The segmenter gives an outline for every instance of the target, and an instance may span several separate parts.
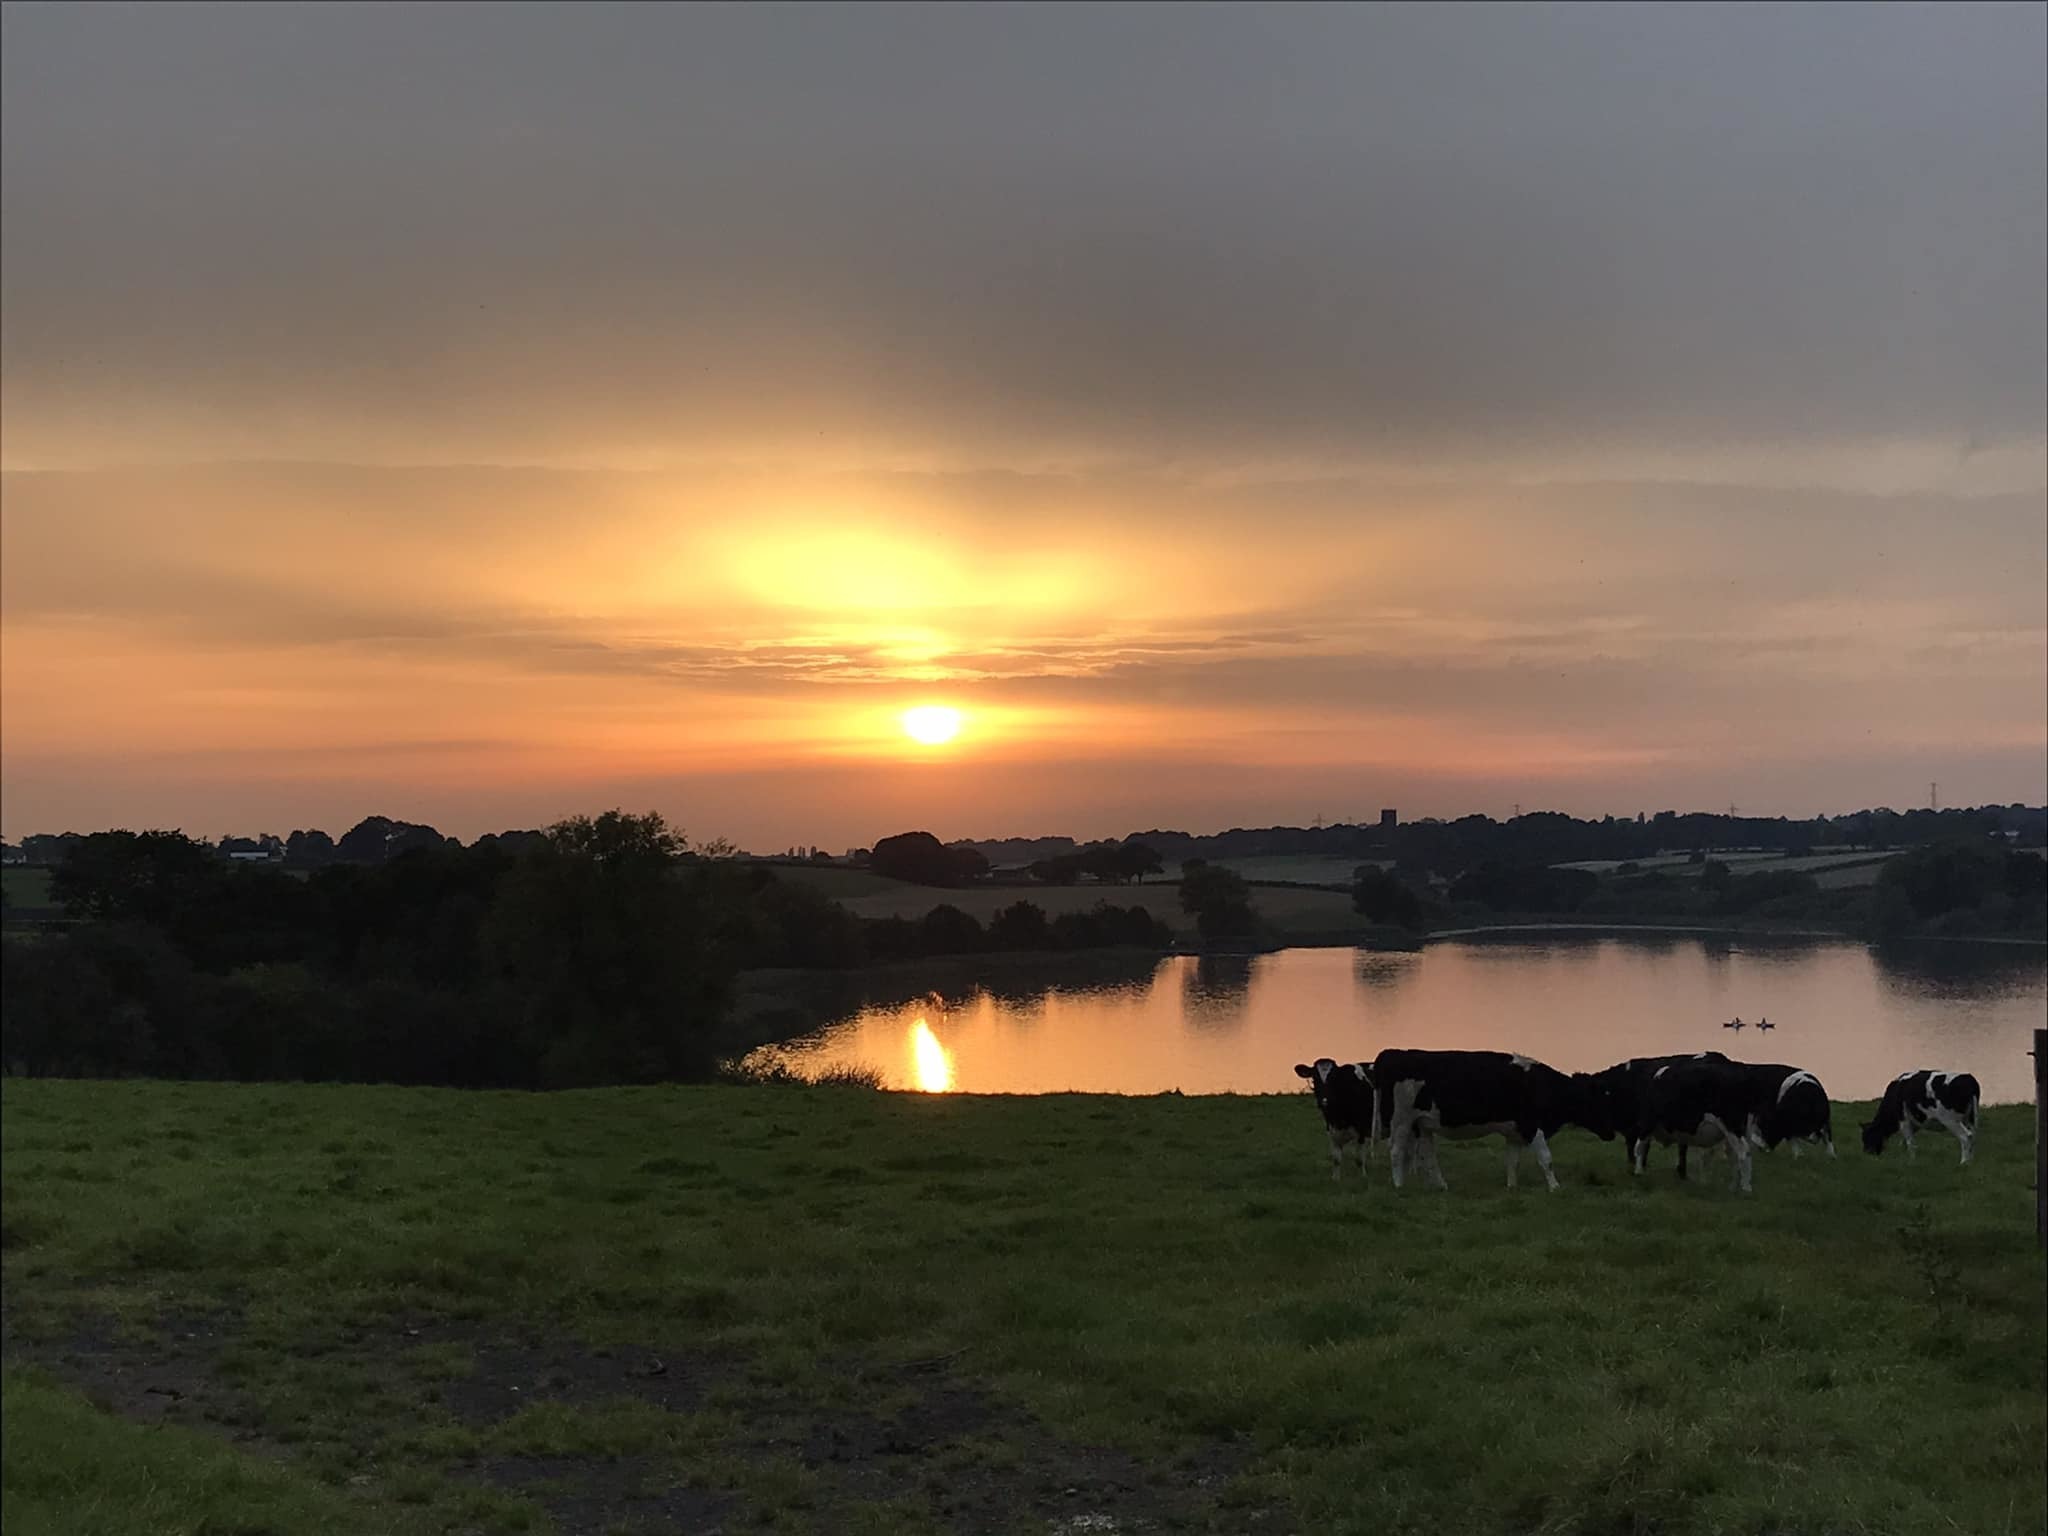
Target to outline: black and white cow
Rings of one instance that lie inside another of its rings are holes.
[[[1295,1074],[1309,1081],[1328,1132],[1333,1180],[1341,1180],[1345,1146],[1357,1145],[1360,1171],[1363,1177],[1373,1135],[1373,1091],[1368,1069],[1360,1063],[1341,1064],[1325,1056],[1312,1064],[1295,1064]]]
[[[1836,1156],[1831,1131],[1831,1102],[1816,1076],[1810,1071],[1780,1064],[1741,1064],[1749,1074],[1752,1087],[1752,1108],[1748,1136],[1752,1145],[1773,1150],[1783,1142],[1798,1156],[1803,1142],[1825,1147],[1830,1157]]]
[[[1436,1155],[1435,1138],[1465,1139],[1498,1134],[1505,1138],[1507,1187],[1515,1188],[1523,1149],[1533,1149],[1549,1190],[1557,1190],[1548,1142],[1566,1123],[1580,1124],[1606,1139],[1615,1132],[1603,1113],[1603,1102],[1589,1091],[1585,1076],[1570,1077],[1530,1058],[1501,1052],[1393,1050],[1379,1052],[1368,1071],[1375,1090],[1375,1136],[1383,1127],[1389,1140],[1393,1184],[1402,1187],[1410,1155],[1418,1156],[1424,1176],[1439,1190],[1447,1187]]]
[[[1716,1050],[1696,1053],[1633,1058],[1589,1076],[1589,1088],[1605,1102],[1607,1122],[1625,1133],[1638,1122],[1650,1082],[1659,1070],[1680,1063],[1695,1061],[1728,1062],[1729,1058]],[[1632,1166],[1637,1164],[1638,1143],[1632,1136],[1624,1135],[1625,1152]],[[1678,1176],[1685,1179],[1688,1146],[1681,1142],[1678,1149]]]
[[[1972,1160],[1977,1129],[1980,1092],[1978,1081],[1970,1074],[1923,1070],[1902,1074],[1887,1087],[1874,1119],[1861,1127],[1864,1149],[1870,1154],[1881,1154],[1887,1139],[1894,1133],[1902,1135],[1910,1157],[1915,1156],[1914,1135],[1932,1122],[1954,1134],[1961,1146],[1961,1163],[1966,1165]]]
[[[1635,1172],[1643,1172],[1649,1142],[1724,1149],[1731,1160],[1735,1187],[1748,1194],[1752,1183],[1749,1131],[1757,1090],[1746,1066],[1730,1062],[1686,1059],[1660,1067],[1651,1073],[1625,1131],[1634,1150]]]

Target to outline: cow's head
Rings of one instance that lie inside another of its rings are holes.
[[[1573,1102],[1569,1119],[1604,1140],[1612,1140],[1624,1126],[1628,1071],[1625,1065],[1594,1073],[1574,1073],[1571,1078]]]
[[[1311,1064],[1297,1063],[1294,1068],[1297,1075],[1309,1081],[1319,1107],[1327,1113],[1334,1099],[1345,1099],[1355,1093],[1370,1094],[1371,1080],[1367,1067],[1363,1063],[1341,1064],[1329,1057],[1321,1057]]]
[[[1887,1133],[1877,1121],[1863,1123],[1860,1128],[1863,1148],[1868,1154],[1882,1155],[1887,1138]]]

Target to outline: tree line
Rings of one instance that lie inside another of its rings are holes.
[[[1588,920],[1731,920],[1822,926],[1879,941],[1909,936],[2048,935],[2048,859],[2004,847],[2002,839],[1962,837],[1917,847],[1884,862],[1873,885],[1827,889],[1805,871],[1770,867],[1744,870],[1703,856],[1695,873],[1681,873],[1625,861],[1603,876],[1584,869],[1488,860],[1465,870],[1441,891],[1417,871],[1368,865],[1357,870],[1352,887],[1354,907],[1366,920],[1419,932],[1472,920],[1572,917]]]
[[[1555,812],[1534,812],[1499,821],[1484,815],[1400,822],[1390,827],[1374,823],[1236,828],[1208,835],[1158,828],[1130,832],[1120,842],[1144,844],[1169,864],[1292,855],[1394,860],[1408,871],[1453,877],[1483,862],[1519,865],[1646,859],[1668,851],[1753,849],[1796,854],[1845,849],[1898,849],[2000,833],[2024,848],[2048,844],[2048,808],[2015,804],[1938,810],[1877,808],[1809,819],[1750,817],[1717,813],[1663,811],[1631,817],[1575,818]],[[976,841],[966,844],[996,864],[1052,862],[1094,846],[1059,836]]]
[[[76,839],[51,874],[51,897],[74,921],[8,938],[0,985],[0,1059],[13,1073],[373,1081],[470,1086],[546,1087],[699,1078],[716,1069],[730,985],[740,969],[763,966],[852,967],[876,960],[989,948],[1065,948],[1165,940],[1150,914],[1107,907],[1052,919],[1021,903],[986,927],[950,908],[916,922],[863,920],[816,890],[755,863],[708,857],[659,816],[614,812],[570,819],[530,836],[485,838],[468,847],[389,824],[376,832],[387,855],[357,863],[337,858],[309,870],[223,860],[215,847],[174,832],[99,832]]]

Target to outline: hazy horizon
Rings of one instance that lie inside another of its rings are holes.
[[[209,836],[402,817],[468,837],[622,804],[749,847],[854,846],[914,826],[945,837],[1087,836],[1545,808],[1592,816],[1693,809],[1804,817],[1863,809],[2048,799],[2048,9],[1993,6],[1166,8],[8,7],[1,22],[0,833],[173,825]],[[899,716],[918,704],[960,711],[956,739],[913,742]]]

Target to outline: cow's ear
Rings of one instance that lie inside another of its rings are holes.
[[[1314,1074],[1313,1068],[1307,1064],[1297,1063],[1293,1069],[1298,1076],[1305,1079],[1313,1078]]]
[[[1353,1063],[1353,1070],[1359,1082],[1371,1082],[1366,1066],[1361,1063]]]

